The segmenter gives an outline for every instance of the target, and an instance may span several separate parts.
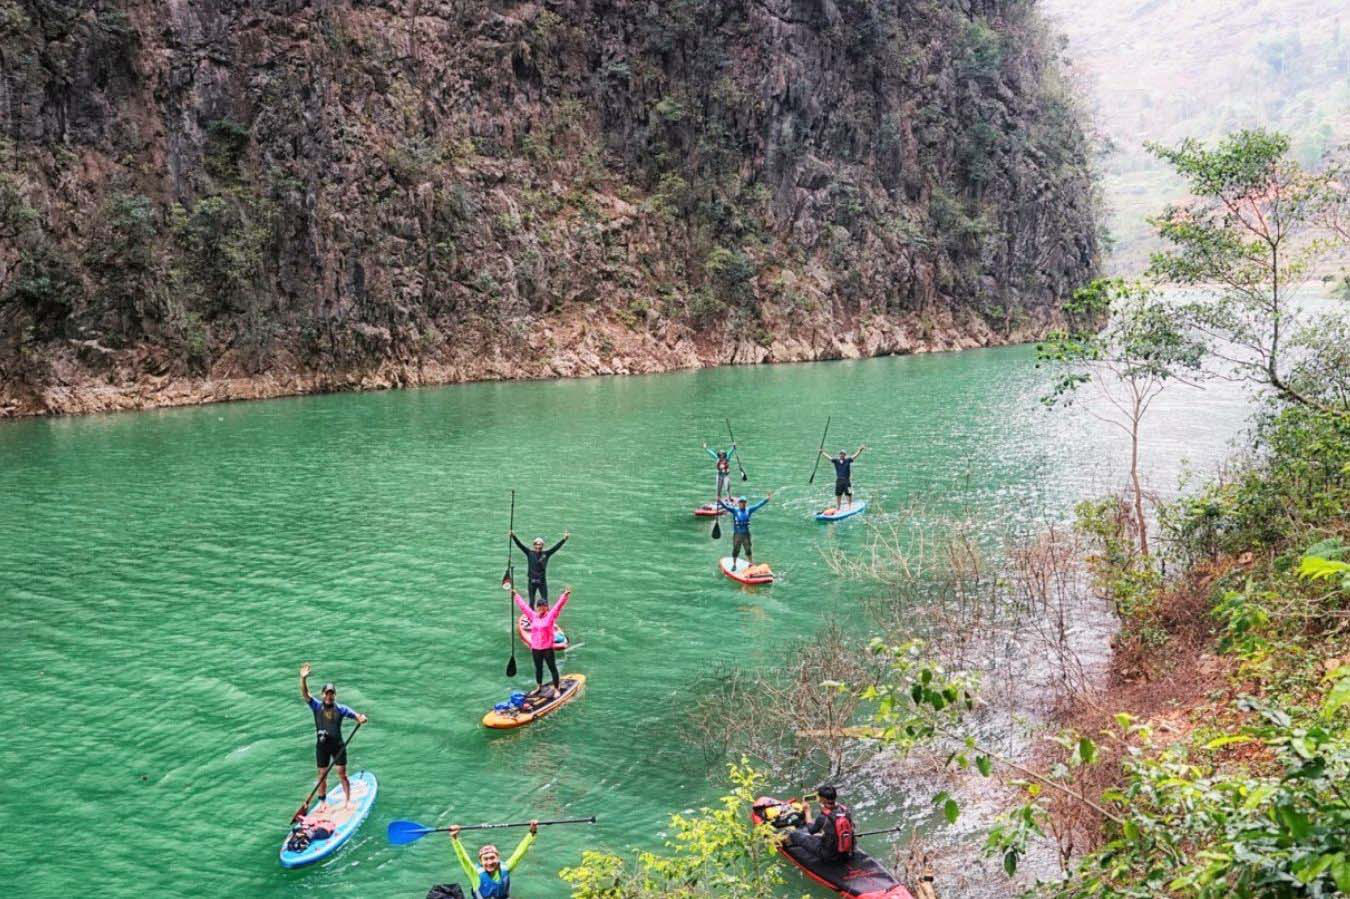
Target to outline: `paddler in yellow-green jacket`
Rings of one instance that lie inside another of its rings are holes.
[[[473,863],[459,839],[460,826],[452,824],[449,833],[454,850],[462,868],[474,886],[475,894],[480,899],[507,899],[510,895],[510,875],[535,841],[538,825],[537,819],[529,822],[529,832],[525,835],[509,858],[503,864],[496,845],[486,844],[478,850],[479,866]]]

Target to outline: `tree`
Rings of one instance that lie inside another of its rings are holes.
[[[1149,555],[1148,532],[1139,467],[1141,423],[1151,404],[1171,380],[1186,380],[1199,372],[1205,346],[1183,328],[1174,308],[1145,285],[1100,279],[1077,291],[1064,308],[1073,321],[1107,322],[1100,330],[1081,328],[1051,333],[1037,348],[1038,361],[1056,366],[1060,372],[1045,402],[1050,405],[1069,402],[1081,386],[1092,384],[1112,411],[1104,414],[1090,409],[1091,415],[1124,431],[1130,439],[1130,480],[1138,548],[1143,557]]]
[[[1345,190],[1334,165],[1317,172],[1307,171],[1290,158],[1288,137],[1256,129],[1233,134],[1211,149],[1191,139],[1171,148],[1150,144],[1151,151],[1170,164],[1187,180],[1193,201],[1168,207],[1153,222],[1172,248],[1154,255],[1149,273],[1167,282],[1218,292],[1210,300],[1191,303],[1184,310],[1188,322],[1207,335],[1210,354],[1231,364],[1236,375],[1269,388],[1285,401],[1340,415],[1350,414],[1350,407],[1291,375],[1291,366],[1314,347],[1299,339],[1297,293],[1328,255],[1348,240],[1336,212],[1345,208]]]

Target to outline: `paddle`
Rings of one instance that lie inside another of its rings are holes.
[[[819,448],[815,458],[815,466],[808,482],[809,485],[813,483],[818,469],[819,461],[823,452],[824,443],[827,437],[831,419],[827,415],[827,421]]]
[[[738,454],[736,458],[742,481],[747,481],[748,477],[743,467],[741,458]],[[729,419],[727,417],[726,422],[730,438],[733,446],[737,443],[736,442]]]
[[[451,831],[451,827],[440,827],[430,828],[410,820],[396,820],[387,825],[387,840],[394,845],[405,845],[415,842],[430,833]],[[506,828],[529,827],[531,822],[514,822],[512,823],[461,825],[459,829],[463,831]],[[585,818],[566,819],[536,822],[538,826],[577,824],[595,824],[597,820],[595,816]]]
[[[359,730],[363,723],[358,722],[342,743],[342,748],[339,752],[334,754],[333,758],[317,780],[310,793],[294,815],[291,820],[292,825],[304,818],[308,812],[309,804],[317,792],[321,783],[336,763],[337,758],[341,757],[347,745]]]
[[[720,516],[715,516],[713,522],[710,534],[711,539],[715,540],[719,540],[721,537],[720,520]]]
[[[508,639],[510,646],[510,658],[506,667],[506,677],[512,678],[516,676],[518,668],[516,658],[516,642],[514,632],[514,604],[509,596],[508,601]],[[513,575],[511,561],[512,545],[513,541],[510,535],[514,530],[514,516],[515,492],[512,488],[511,493],[507,564],[503,580],[503,588],[513,587]]]
[[[904,826],[898,825],[894,827],[878,830],[863,832],[855,834],[855,837],[859,837],[883,834],[901,832],[904,830]]]

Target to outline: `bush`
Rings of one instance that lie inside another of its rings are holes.
[[[722,797],[720,806],[700,809],[693,815],[674,814],[669,820],[675,838],[667,844],[668,853],[641,852],[633,864],[612,853],[585,851],[580,865],[560,871],[558,875],[572,886],[573,899],[757,899],[774,894],[784,881],[775,859],[774,833],[769,825],[752,825],[748,812],[762,785],[762,776],[744,763],[728,767],[733,790]]]

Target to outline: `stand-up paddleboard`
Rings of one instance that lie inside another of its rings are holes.
[[[719,563],[720,571],[729,578],[741,583],[751,585],[758,585],[773,584],[775,576],[767,564],[761,563],[752,566],[744,559],[736,559],[733,567],[732,557],[722,557]]]
[[[853,502],[848,507],[841,509],[834,507],[827,508],[815,515],[815,520],[826,522],[843,520],[862,513],[867,508],[867,501]]]
[[[579,696],[582,692],[586,679],[585,675],[577,674],[567,674],[560,678],[560,690],[557,696],[549,698],[525,693],[523,702],[518,706],[510,702],[499,703],[483,717],[482,722],[485,727],[496,729],[511,729],[524,726],[551,713]]]
[[[531,629],[529,617],[521,614],[518,619],[517,631],[520,638],[526,645],[530,645],[530,633]],[[569,642],[561,627],[555,625],[554,636],[554,651],[566,651],[569,647]]]
[[[710,502],[702,505],[696,508],[693,513],[695,517],[715,517],[726,514],[727,510],[718,503]]]
[[[303,849],[295,852],[287,848],[292,836],[287,834],[280,853],[280,864],[286,868],[297,868],[315,863],[334,854],[355,834],[371,811],[378,791],[378,783],[374,773],[362,771],[349,777],[352,790],[352,804],[348,807],[341,782],[334,770],[327,776],[330,786],[326,802],[313,808],[301,823],[301,827],[311,831],[317,827],[332,831],[330,836],[320,839],[314,839]]]
[[[822,861],[813,854],[784,840],[778,847],[780,853],[799,868],[805,876],[840,895],[854,899],[913,899],[912,895],[891,872],[866,853],[856,848],[847,861]],[[804,832],[806,823],[800,811],[787,803],[768,797],[755,799],[750,812],[752,822],[757,825],[768,823],[785,836],[799,828]]]

